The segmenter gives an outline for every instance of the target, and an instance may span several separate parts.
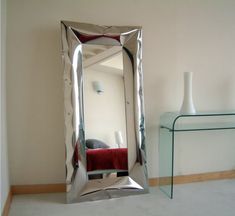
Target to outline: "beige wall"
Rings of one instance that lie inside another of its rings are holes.
[[[95,1],[89,0],[49,0],[20,0],[8,0],[8,14],[7,66],[8,128],[8,136],[10,147],[10,173],[13,184],[26,184],[63,182],[65,173],[64,168],[63,106],[62,64],[60,54],[60,31],[59,24],[60,20],[69,20],[109,25],[143,25],[143,59],[146,113],[147,139],[147,150],[149,173],[149,177],[154,177],[158,175],[158,131],[160,115],[166,111],[180,110],[183,95],[183,71],[194,71],[193,87],[194,101],[197,110],[208,110],[235,109],[235,45],[234,41],[235,35],[234,23],[235,17],[235,2],[231,0],[190,1],[186,0],[128,0],[124,1],[104,0]],[[234,133],[213,132],[197,134],[197,140],[194,134],[180,135],[177,139],[182,142],[177,146],[177,173],[184,173],[234,168],[234,148],[229,145],[235,137]],[[224,148],[229,150],[223,155]],[[199,157],[194,156],[196,151]]]
[[[84,115],[85,131],[85,135],[86,139],[96,139],[100,140],[104,142],[112,148],[118,148],[115,138],[115,131],[121,131],[124,143],[120,147],[126,147],[126,127],[125,108],[124,87],[124,83],[123,76],[110,72],[99,71],[92,69],[85,69],[84,72],[84,103],[85,111]],[[104,92],[100,94],[94,91],[92,84],[95,80],[96,81],[100,82],[104,89]]]
[[[9,192],[10,186],[9,176],[8,165],[8,148],[7,141],[6,120],[6,2],[5,0],[1,0],[0,3],[1,18],[0,37],[0,47],[1,53],[0,58],[1,56],[0,67],[1,71],[0,76],[1,76],[0,87],[0,137],[0,149],[1,155],[0,153],[1,169],[0,194],[1,210],[0,212],[2,213],[4,205],[6,201]]]

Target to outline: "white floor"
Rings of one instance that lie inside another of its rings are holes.
[[[22,195],[14,196],[10,212],[10,216],[77,216],[113,216],[124,215],[145,216],[203,216],[235,216],[235,180],[223,180],[219,181],[213,181],[180,185],[176,185],[174,191],[174,199],[172,200],[167,197],[157,188],[151,188],[150,194],[120,198],[116,199],[72,204],[65,204],[65,195],[63,194]]]

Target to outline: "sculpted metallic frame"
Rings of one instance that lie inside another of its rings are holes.
[[[68,203],[75,202],[102,199],[104,199],[148,192],[145,144],[145,128],[143,86],[142,59],[142,32],[141,27],[117,26],[102,26],[75,22],[61,21],[62,45],[62,56],[64,68],[64,98],[65,134],[66,156],[66,171],[67,199]],[[113,182],[106,182],[102,179],[97,182],[88,180],[86,168],[85,132],[84,119],[83,83],[83,44],[106,45],[119,46],[122,48],[123,58],[124,81],[127,76],[132,77],[131,81],[125,81],[125,91],[129,92],[126,97],[126,107],[127,111],[126,115],[134,115],[127,120],[128,163],[129,176],[119,177]]]

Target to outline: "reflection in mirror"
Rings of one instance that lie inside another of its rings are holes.
[[[140,27],[133,27],[125,26],[121,27],[111,26],[102,26],[80,23],[61,21],[62,45],[62,57],[64,65],[64,89],[65,123],[66,167],[67,200],[69,203],[75,202],[104,199],[137,194],[148,192],[146,159],[145,146],[145,126],[143,92],[142,55],[142,32]]]
[[[85,129],[86,147],[87,171],[89,179],[113,178],[123,176],[128,176],[127,142],[126,135],[125,93],[124,86],[123,63],[122,50],[120,46],[87,45],[83,45],[83,59],[84,65],[83,70],[84,74],[83,78],[84,80],[84,119]]]

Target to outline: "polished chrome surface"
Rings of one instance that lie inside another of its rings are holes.
[[[75,202],[104,199],[148,192],[147,175],[145,144],[145,126],[143,84],[142,59],[142,32],[141,27],[135,26],[102,26],[90,24],[65,21],[61,21],[62,45],[62,56],[64,67],[64,80],[65,134],[66,156],[66,169],[67,201],[70,203]],[[86,134],[84,114],[86,113],[84,106],[84,74],[85,68],[92,64],[91,56],[109,48],[110,46],[114,47],[117,52],[122,52],[123,62],[123,73],[125,96],[126,137],[128,149],[128,176],[117,177],[115,178],[88,179],[85,138]],[[88,44],[93,47],[91,51],[83,47]]]

